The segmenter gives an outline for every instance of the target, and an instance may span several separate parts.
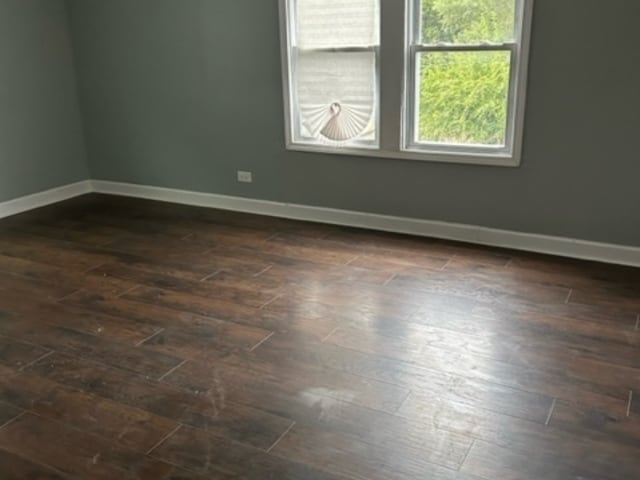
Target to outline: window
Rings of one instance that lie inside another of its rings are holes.
[[[282,33],[287,145],[290,149],[410,159],[511,166],[519,165],[522,138],[528,50],[533,0],[281,0]]]
[[[379,15],[378,0],[298,0],[289,2],[289,19],[291,82],[290,87],[293,109],[292,133],[294,142],[311,145],[348,145],[366,148],[377,147],[378,128],[377,107],[379,94],[377,85],[379,58]]]

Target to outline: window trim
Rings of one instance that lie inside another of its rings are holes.
[[[510,167],[520,167],[522,155],[529,61],[534,0],[519,0],[517,5],[519,18],[512,53],[512,76],[509,89],[509,108],[513,111],[508,128],[512,131],[511,148],[487,147],[473,149],[466,145],[459,149],[443,143],[444,148],[416,148],[407,138],[412,132],[407,125],[411,108],[407,104],[411,85],[409,75],[413,74],[410,46],[415,25],[409,27],[409,19],[418,17],[411,13],[418,0],[384,0],[380,2],[382,19],[386,18],[384,8],[403,8],[402,17],[404,21],[402,36],[404,53],[402,71],[394,74],[396,85],[385,89],[384,78],[390,76],[390,72],[385,71],[385,50],[389,53],[390,47],[385,36],[385,21],[381,21],[381,45],[377,53],[378,69],[378,103],[376,107],[378,118],[377,138],[379,145],[339,146],[294,142],[294,105],[292,101],[293,72],[291,66],[292,11],[291,0],[279,0],[281,53],[285,134],[285,146],[287,150],[313,153],[332,154],[418,161]],[[391,117],[384,107],[387,94],[399,99],[401,105]],[[384,137],[395,139],[393,146],[384,141]],[[396,40],[392,48],[399,52],[399,46]]]

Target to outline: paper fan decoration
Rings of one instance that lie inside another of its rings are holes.
[[[307,131],[314,137],[321,136],[328,140],[339,142],[344,142],[356,138],[368,130],[372,117],[372,109],[368,107],[362,107],[350,105],[343,105],[338,102],[334,102],[328,106],[325,105],[307,108],[301,108],[301,112],[305,125]]]

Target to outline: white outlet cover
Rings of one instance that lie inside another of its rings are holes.
[[[238,171],[237,174],[237,178],[239,182],[247,183],[251,183],[252,181],[252,172],[244,171]]]

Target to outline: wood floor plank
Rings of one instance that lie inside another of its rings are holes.
[[[121,252],[145,259],[151,260],[155,258],[164,258],[171,262],[184,263],[188,263],[190,259],[201,257],[208,250],[208,246],[203,244],[198,244],[184,240],[175,238],[165,238],[160,242],[154,242],[154,236],[147,235],[143,236],[125,235],[103,246],[105,251],[116,252]]]
[[[391,277],[389,272],[351,266],[337,266],[318,264],[313,262],[297,261],[289,265],[274,265],[253,276],[239,275],[227,272],[212,277],[207,282],[233,286],[242,286],[248,284],[264,289],[274,290],[290,289],[301,283],[314,284],[339,281],[343,282],[382,285]]]
[[[257,449],[234,443],[224,439],[213,436],[205,432],[187,427],[183,427],[159,447],[151,454],[156,458],[164,459],[179,466],[207,476],[221,473],[233,478],[241,478],[249,480],[258,480],[269,478],[287,480],[346,480],[344,477],[323,472],[317,469],[295,462],[295,459],[287,459],[274,456]]]
[[[450,260],[450,256],[433,256],[413,252],[404,253],[390,250],[373,252],[363,252],[349,264],[358,267],[362,267],[390,272],[394,274],[400,274],[410,269],[421,269],[437,271],[443,268]]]
[[[447,293],[495,303],[502,301],[516,304],[541,302],[553,304],[564,304],[569,292],[568,288],[535,285],[522,282],[514,282],[512,278],[502,276],[488,275],[476,272],[454,273],[445,271],[441,272],[410,271],[399,274],[391,280],[390,286],[401,289],[413,289],[430,293]]]
[[[120,318],[128,318],[136,324],[151,325],[160,328],[181,328],[190,329],[219,324],[221,320],[265,331],[277,331],[283,333],[292,333],[301,338],[309,337],[323,339],[338,326],[340,320],[322,305],[310,302],[300,303],[296,309],[284,310],[277,299],[260,310],[223,301],[204,301],[198,297],[193,297],[193,301],[206,305],[206,309],[202,310],[198,313],[189,310],[192,301],[187,294],[175,295],[165,290],[140,288],[120,298],[109,298],[84,292],[79,292],[65,299],[62,303]]]
[[[22,409],[15,406],[2,400],[6,395],[6,392],[0,392],[1,397],[0,398],[0,428],[20,415],[23,411]],[[0,382],[4,382],[6,377],[0,377]]]
[[[551,443],[543,445],[534,441],[531,445],[537,447],[535,458],[526,452],[515,452],[507,447],[502,447],[480,441],[475,442],[461,471],[477,474],[488,479],[495,478],[498,474],[500,478],[532,480],[542,478],[560,479],[573,478],[605,478],[615,480],[620,480],[638,477],[640,468],[635,460],[639,451],[635,449],[612,449],[601,444],[583,443],[577,440],[570,444]]]
[[[421,265],[426,268],[442,268],[453,258],[471,261],[476,265],[504,266],[511,261],[511,255],[502,250],[474,246],[467,244],[452,242],[445,242],[429,238],[346,227],[340,227],[330,232],[325,238],[349,245],[357,244],[366,254],[366,258],[382,266],[394,268],[401,266],[415,267]],[[416,262],[411,262],[411,257],[418,258]]]
[[[222,321],[211,321],[209,325],[184,329],[168,328],[145,341],[142,345],[148,349],[166,353],[188,359],[206,358],[211,359],[222,357],[235,350],[249,350],[269,336],[272,332],[260,328]]]
[[[72,305],[58,303],[34,301],[25,303],[22,299],[4,295],[0,290],[0,300],[4,307],[13,311],[27,322],[38,324],[47,324],[71,329],[93,335],[116,340],[132,345],[137,345],[159,331],[160,327],[139,322],[135,322],[125,316],[121,317],[102,314],[93,310],[78,308]]]
[[[545,370],[564,377],[569,371],[574,380],[580,382],[589,381],[598,383],[596,373],[602,369],[596,365],[614,363],[624,368],[637,366],[637,357],[634,353],[640,337],[634,327],[633,315],[627,314],[611,317],[611,311],[600,316],[590,309],[567,312],[561,306],[557,314],[541,305],[538,313],[506,310],[482,310],[474,311],[473,302],[469,305],[454,299],[447,302],[445,298],[435,300],[432,308],[421,310],[410,318],[411,322],[440,326],[457,331],[467,331],[476,335],[484,335],[488,332],[500,332],[495,342],[504,347],[506,341],[513,355],[510,361],[529,369]],[[574,375],[572,364],[594,366],[590,375]],[[442,312],[445,305],[456,312]],[[602,366],[615,372],[615,367]],[[602,375],[600,379],[606,382],[606,375]],[[555,338],[549,343],[548,338]]]
[[[61,301],[65,305],[70,305],[80,308],[116,317],[127,318],[134,322],[159,328],[176,327],[186,327],[206,325],[216,320],[212,317],[208,317],[191,312],[172,309],[160,305],[136,301],[135,290],[127,295],[132,299],[125,297],[111,298],[85,292],[77,292]],[[146,290],[142,287],[136,290]]]
[[[126,447],[141,452],[146,452],[164,438],[177,427],[177,423],[146,412],[142,410],[111,401],[70,388],[30,373],[22,373],[7,379],[0,379],[0,400],[30,411],[48,419],[61,422],[81,430],[95,434]]]
[[[459,378],[454,380],[454,384],[446,391],[440,391],[436,389],[422,389],[412,394],[402,406],[401,413],[410,416],[414,414],[416,409],[425,404],[453,404],[458,403],[472,405],[483,408],[490,411],[524,419],[540,422],[544,422],[552,405],[553,399],[545,395],[526,392],[488,382]]]
[[[553,268],[550,268],[550,257],[540,254],[521,252],[513,257],[507,268],[536,275],[542,275],[552,281],[563,280],[568,286],[587,285],[606,285],[610,284],[634,286],[640,286],[640,272],[636,268],[598,262],[592,262],[569,258],[557,257],[553,258]]]
[[[577,354],[573,351],[563,351],[559,348],[540,356],[540,350],[522,347],[516,360],[518,364],[531,366],[559,374],[564,374],[569,378],[578,382],[589,383],[594,386],[594,390],[612,394],[623,398],[629,390],[640,390],[640,370],[634,360],[634,365],[628,366],[621,363],[625,362],[614,359],[617,363],[605,361],[601,359]]]
[[[470,439],[443,431],[433,431],[412,432],[395,441],[391,439],[378,445],[364,441],[359,438],[327,430],[296,424],[291,430],[273,449],[273,453],[288,458],[295,458],[317,468],[324,468],[332,472],[356,478],[365,478],[373,480],[381,480],[391,478],[406,480],[422,477],[431,478],[437,474],[440,478],[448,468],[452,478],[462,463],[471,445]]]
[[[357,257],[352,248],[350,249],[338,244],[334,244],[324,240],[307,238],[303,236],[297,236],[277,234],[259,245],[260,251],[266,253],[294,259],[305,260],[321,264],[338,265],[345,265]]]
[[[406,388],[334,370],[315,369],[305,365],[293,364],[283,367],[252,358],[243,358],[240,364],[225,363],[222,361],[214,367],[213,372],[231,389],[235,388],[234,383],[239,381],[238,375],[246,375],[254,381],[265,380],[279,384],[292,391],[297,391],[301,395],[320,393],[329,398],[340,401],[346,401],[385,412],[395,412],[403,403],[410,391]],[[164,381],[170,384],[198,391],[208,391],[212,386],[211,375],[203,376],[203,368],[209,368],[195,362],[189,362],[167,376]]]
[[[238,305],[249,307],[261,307],[277,297],[273,294],[263,295],[249,295],[239,303],[235,301],[244,295],[239,291],[221,293],[219,297],[217,295],[207,296],[181,292],[177,292],[170,290],[146,287],[142,287],[125,295],[124,298],[154,304],[162,305],[174,308],[181,309],[201,315],[215,317],[218,303]],[[217,291],[214,285],[210,290]]]
[[[411,395],[403,404],[402,410],[406,411],[416,404],[434,404],[450,402],[467,403],[518,417],[544,422],[552,402],[552,397],[538,393],[532,393],[484,380],[451,374],[444,374],[412,364],[362,353],[328,344],[306,342],[299,344],[279,335],[274,335],[258,347],[254,352],[233,354],[223,359],[226,364],[245,365],[249,361],[259,362],[262,366],[273,365],[272,370],[287,368],[287,364],[294,362],[310,369],[352,373],[369,379],[390,382],[411,390]]]
[[[408,320],[413,323],[449,329],[454,331],[476,335],[486,335],[486,333],[499,331],[503,335],[511,338],[532,337],[547,337],[553,335],[564,341],[573,340],[577,343],[581,343],[585,340],[590,341],[605,341],[612,344],[627,346],[636,346],[640,344],[640,332],[633,331],[635,326],[630,315],[625,316],[626,322],[615,322],[599,321],[583,318],[579,319],[573,316],[565,316],[560,312],[556,314],[544,314],[532,312],[514,312],[510,314],[479,315],[455,313],[433,309],[419,311]]]
[[[27,234],[17,233],[5,234],[0,235],[0,254],[34,261],[75,271],[86,271],[99,265],[115,260],[122,260],[127,261],[132,255],[99,249],[68,242],[46,240]]]
[[[631,312],[640,312],[640,299],[638,293],[640,289],[640,285],[615,285],[605,285],[595,288],[587,288],[583,287],[574,289],[569,300],[571,303],[604,307],[612,306],[618,308],[622,308]]]
[[[452,375],[380,355],[364,353],[351,349],[346,349],[326,341],[322,342],[312,339],[306,339],[290,334],[275,333],[251,352],[235,352],[224,357],[224,363],[238,365],[251,361],[271,365],[276,369],[280,367],[287,368],[289,364],[303,365],[307,368],[332,371],[333,370],[404,387],[408,389],[417,390],[424,388],[447,389],[453,381]]]
[[[340,338],[340,328],[325,341],[329,343],[370,356],[379,354],[384,351],[390,359],[409,364],[409,373],[415,378],[412,387],[415,393],[420,393],[421,386],[420,376],[432,371],[445,373],[451,377],[471,380],[471,385],[485,385],[488,402],[493,405],[490,392],[500,385],[533,394],[532,399],[545,397],[550,398],[558,397],[568,400],[575,398],[589,398],[593,402],[603,404],[616,399],[625,398],[629,389],[633,387],[634,371],[607,364],[590,363],[591,367],[578,371],[577,368],[586,365],[587,359],[577,361],[574,355],[556,351],[555,356],[536,368],[532,368],[540,357],[536,355],[540,350],[518,350],[519,355],[517,362],[512,361],[515,357],[509,357],[508,362],[459,349],[451,349],[430,345],[420,354],[420,345],[416,346],[413,352],[404,348],[402,341],[395,349],[390,349],[385,337],[371,332],[355,334]],[[496,394],[495,398],[500,401],[494,405],[494,409],[504,408],[506,399]],[[433,375],[426,375],[428,385],[442,385],[433,381]],[[390,374],[397,370],[397,364],[384,369]],[[512,404],[517,408],[520,403],[516,401]],[[454,387],[448,394],[457,391]],[[532,354],[524,356],[523,351]],[[602,375],[607,370],[612,373]],[[469,384],[466,380],[460,385]],[[611,374],[615,380],[610,381]],[[404,331],[411,333],[411,329]]]
[[[0,449],[0,462],[2,474],[4,480],[23,480],[27,479],[48,480],[69,480],[69,477],[50,468],[40,465],[34,463],[9,452]]]
[[[351,305],[333,304],[325,298],[318,296],[296,296],[285,294],[267,305],[259,312],[265,324],[273,326],[272,330],[285,334],[291,332],[291,337],[311,337],[318,340],[323,340],[339,326],[356,322],[364,322],[401,321],[415,311],[415,306],[406,306],[396,311],[390,304],[380,303],[373,305],[358,302]]]
[[[269,413],[256,404],[256,408],[235,402],[229,398],[226,390],[215,373],[210,371],[206,377],[209,387],[190,391],[177,389],[165,384],[150,381],[130,373],[65,355],[55,354],[44,361],[36,364],[28,370],[51,380],[124,405],[132,407],[169,419],[259,448],[267,449],[289,428],[291,421],[285,417]]]
[[[33,343],[49,350],[55,350],[98,361],[154,378],[158,378],[181,363],[183,359],[166,354],[132,346],[105,338],[98,337],[63,327],[44,325],[40,322],[33,322],[23,317],[14,317],[11,322],[4,321],[0,326],[0,333],[22,341]]]
[[[224,244],[232,244],[246,246],[258,246],[263,242],[275,234],[275,230],[250,228],[239,226],[233,226],[221,224],[213,224],[196,221],[192,221],[192,234],[187,240],[206,244],[213,246]]]
[[[279,292],[275,291],[255,290],[251,288],[245,288],[184,279],[158,272],[152,272],[125,265],[111,265],[102,266],[93,271],[96,273],[124,280],[136,284],[165,289],[177,292],[183,292],[209,299],[222,300],[252,307],[260,307],[276,297]]]
[[[292,420],[298,423],[328,426],[335,430],[366,438],[377,435],[375,432],[386,432],[384,437],[401,435],[405,429],[403,422],[397,422],[400,418],[381,411],[358,405],[349,396],[337,397],[333,391],[320,387],[316,387],[300,390],[299,385],[283,382],[278,379],[250,373],[239,369],[221,369],[212,374],[208,365],[188,362],[166,378],[165,382],[199,395],[203,392],[220,392],[216,395],[221,398],[223,392],[227,402],[232,402],[267,411],[274,415]]]
[[[374,346],[377,354],[408,361],[421,362],[422,358],[442,350],[452,350],[456,351],[463,349],[468,353],[508,362],[513,354],[509,344],[504,345],[491,335],[469,335],[459,332],[453,332],[446,329],[405,322],[402,329],[387,330],[385,325],[381,329],[374,328],[364,328],[360,326],[351,326],[339,327],[326,341],[348,348],[358,349],[367,345]]]
[[[390,292],[376,285],[331,283],[316,282],[299,285],[278,299],[281,307],[294,309],[307,303],[327,305],[341,313],[339,315],[346,318],[358,316],[363,316],[366,322],[376,318],[385,318],[391,321],[395,319],[404,320],[416,312],[419,308],[421,301],[418,295]]]
[[[28,365],[32,362],[40,358],[51,351],[51,350],[44,347],[10,338],[0,335],[0,364],[17,369],[22,368]]]
[[[132,262],[120,262],[116,261],[101,265],[90,271],[92,273],[108,277],[130,279],[134,276],[144,276],[148,279],[155,275],[159,276],[158,283],[163,279],[172,279],[176,282],[183,280],[199,281],[218,271],[215,266],[196,264],[187,264],[167,262],[160,263],[142,259]]]
[[[578,469],[551,461],[548,457],[532,456],[517,452],[485,442],[476,441],[472,447],[462,468],[462,472],[470,472],[487,480],[492,480],[498,478],[502,480],[538,480],[543,478],[550,480],[565,480],[569,478],[584,478]]]
[[[635,415],[627,415],[628,402],[620,401],[614,404],[599,405],[577,402],[559,401],[555,404],[552,414],[549,419],[550,426],[599,441],[618,444],[622,446],[633,446],[640,449],[640,419]]]
[[[583,358],[589,363],[592,361],[617,365],[624,367],[640,368],[640,359],[636,356],[637,348],[635,344],[638,336],[634,334],[629,335],[627,344],[611,342],[601,339],[582,336],[563,335],[559,334],[557,342],[552,345],[546,344],[541,337],[532,335],[530,342],[522,341],[512,357],[513,361],[524,363],[528,362],[527,358],[532,358],[532,351],[544,352],[543,360],[528,364],[534,366],[539,365],[546,369],[549,364],[549,360],[557,359],[556,365],[562,366]],[[573,359],[567,358],[572,355]]]
[[[22,232],[49,239],[80,244],[97,247],[113,240],[114,236],[122,235],[123,232],[103,225],[94,225],[71,221],[62,221],[52,222],[48,219],[43,218],[38,221],[33,221],[29,222],[22,219],[9,220],[3,223],[3,230]]]
[[[138,304],[140,309],[145,309],[149,312],[149,305],[163,311],[168,315],[181,318],[195,318],[194,315],[204,319],[208,318],[219,319],[250,326],[256,326],[267,330],[284,332],[293,331],[302,335],[310,335],[322,338],[332,332],[338,325],[337,320],[327,315],[321,316],[312,314],[304,308],[308,306],[315,308],[317,304],[310,302],[300,302],[297,309],[285,313],[276,308],[283,303],[277,298],[259,310],[244,305],[240,305],[221,300],[206,299],[198,296],[173,292],[159,289],[139,288],[124,296],[120,302],[127,301]],[[117,302],[108,302],[112,304]]]
[[[106,228],[114,232],[104,241],[99,246],[106,246],[122,240],[125,245],[128,239],[142,238],[159,240],[179,241],[189,234],[193,233],[193,229],[179,218],[163,219],[160,215],[160,210],[155,213],[138,211],[137,209],[127,212],[111,209],[96,211],[94,215],[81,215],[75,218],[76,221],[71,228],[76,229],[86,227],[92,230]]]
[[[519,419],[477,408],[473,406],[449,403],[436,408],[424,403],[421,416],[411,416],[407,418],[420,418],[441,428],[468,435],[476,439],[469,455],[462,468],[464,472],[475,474],[490,480],[503,471],[508,477],[510,469],[516,467],[514,478],[547,478],[535,476],[540,468],[544,468],[547,461],[565,475],[569,468],[579,468],[587,462],[583,457],[587,451],[594,451],[594,464],[584,471],[593,470],[607,478],[606,469],[614,467],[614,459],[617,451],[624,458],[630,459],[638,449],[630,445],[608,444],[585,436],[580,432],[572,432],[556,427]],[[477,458],[472,454],[475,448],[486,448],[488,444],[493,451],[499,452],[498,462],[517,458],[514,465],[505,464],[495,468],[494,472],[486,473],[484,462],[493,462],[492,454],[484,452]],[[628,471],[635,471],[638,467],[629,467]],[[530,461],[526,462],[525,457],[529,457]]]
[[[111,480],[115,478],[126,480],[157,480],[200,478],[187,472],[179,472],[177,468],[164,462],[139,455],[135,452],[115,446],[100,437],[67,427],[60,423],[27,413],[4,428],[0,430],[0,448],[20,456],[28,458],[75,478],[83,478]],[[230,477],[222,475],[206,478],[225,479]]]
[[[25,259],[0,255],[0,271],[35,280],[47,284],[53,284],[62,287],[66,287],[73,291],[81,289],[110,296],[117,296],[133,288],[136,284],[130,281],[99,274],[79,274],[75,272],[70,272],[64,268],[51,266]]]
[[[0,272],[0,295],[25,302],[30,298],[34,297],[43,300],[55,301],[71,294],[78,290],[76,287],[45,282],[35,279],[31,279],[8,273]],[[10,309],[5,308],[5,310],[10,312]]]
[[[495,302],[447,292],[441,293],[432,292],[420,294],[420,306],[415,315],[423,315],[432,312],[444,312],[452,314],[468,315],[473,318],[503,318],[507,321],[511,318],[524,314],[541,315],[547,315],[557,318],[560,326],[563,319],[573,319],[579,321],[589,321],[624,328],[634,327],[636,312],[610,306],[605,307],[589,306],[569,303],[565,304],[538,302],[522,302],[518,303],[504,302]]]
[[[180,249],[178,254],[166,256],[167,245],[153,236],[135,235],[128,234],[125,239],[103,246],[103,250],[109,252],[121,252],[132,257],[123,262],[119,261],[116,256],[110,265],[128,265],[151,273],[155,272],[193,280],[198,280],[217,271],[227,271],[252,275],[260,272],[271,264],[256,254],[247,256],[240,251],[235,256],[227,255],[215,255],[208,251],[203,253],[202,249],[209,249],[209,245],[200,245],[195,252]],[[191,237],[187,239],[173,239],[174,245],[178,240],[182,244],[189,245]]]

